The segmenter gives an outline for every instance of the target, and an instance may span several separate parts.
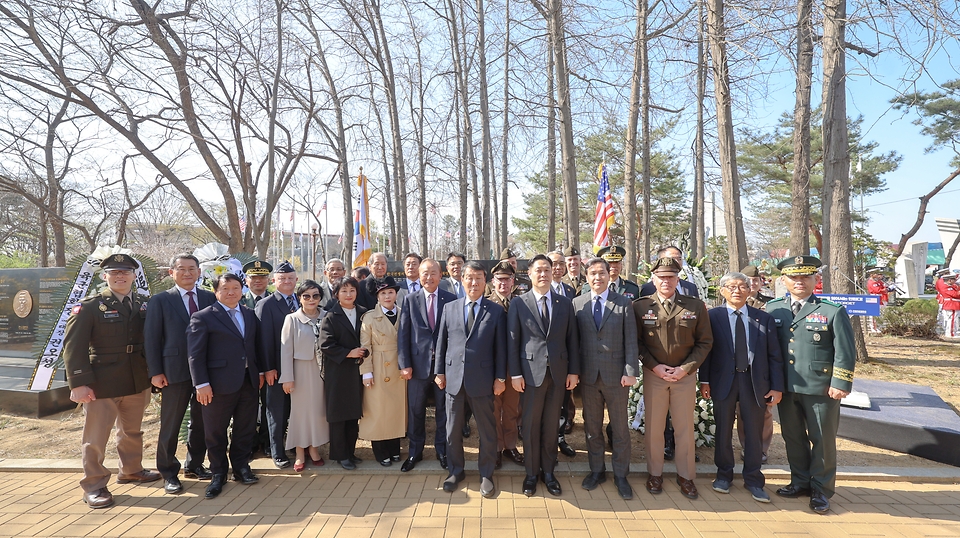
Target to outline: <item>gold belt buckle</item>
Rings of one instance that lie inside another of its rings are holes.
[[[133,353],[134,349],[133,350],[134,346],[132,345],[127,345],[126,348],[126,353],[129,354]]]

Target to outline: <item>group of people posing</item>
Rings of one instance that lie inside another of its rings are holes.
[[[572,390],[579,386],[590,471],[581,486],[590,491],[606,481],[603,418],[608,411],[614,487],[623,499],[633,498],[629,475],[631,444],[627,406],[630,389],[640,376],[644,385],[646,488],[652,495],[662,493],[664,458],[676,457],[678,490],[688,498],[697,499],[694,417],[698,376],[703,397],[713,399],[717,431],[715,491],[730,492],[735,460],[731,435],[736,420],[742,428],[743,484],[757,502],[769,502],[761,469],[772,434],[771,406],[778,405],[792,481],[776,493],[785,497],[810,496],[811,509],[824,513],[834,492],[839,401],[851,391],[854,357],[850,323],[843,307],[813,296],[820,261],[804,255],[779,264],[789,296],[772,300],[756,293],[755,273],[729,272],[718,281],[725,304],[709,310],[697,296],[697,288],[680,279],[683,255],[676,247],[662,248],[643,289],[620,275],[623,249],[615,245],[584,261],[575,249],[531,257],[525,275],[517,273],[516,255],[507,248],[492,271],[454,252],[446,259],[447,279],[438,261],[409,253],[403,260],[405,279],[387,277],[385,255],[372,255],[367,270],[349,275],[340,259],[327,262],[324,281],[299,280],[291,265],[254,261],[244,266],[246,281],[229,272],[216,278],[212,293],[198,288],[199,261],[187,252],[172,259],[169,271],[175,286],[148,299],[131,292],[136,260],[117,254],[100,263],[107,289],[78,303],[67,322],[64,353],[71,398],[84,404],[86,420],[83,436],[84,500],[92,509],[113,505],[102,457],[113,422],[118,426],[119,483],[163,480],[166,493],[183,492],[176,450],[184,414],[190,413],[184,477],[210,481],[205,496],[215,498],[226,484],[229,469],[242,485],[258,481],[249,464],[258,443],[278,468],[325,465],[318,448],[329,443],[328,458],[348,470],[356,469],[358,438],[370,440],[376,461],[386,467],[402,461],[401,472],[413,470],[424,455],[428,398],[435,400],[435,455],[448,474],[442,489],[453,493],[465,478],[464,438],[472,414],[479,436],[480,494],[488,498],[495,494],[494,472],[505,458],[526,467],[521,492],[532,497],[541,483],[552,496],[562,494],[555,470]],[[156,472],[143,469],[141,419],[152,388],[161,391],[161,423]],[[401,455],[401,439],[407,438],[407,457]],[[266,292],[271,273],[276,292]]]

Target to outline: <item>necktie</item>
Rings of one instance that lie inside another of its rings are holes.
[[[599,330],[602,322],[603,308],[600,295],[596,297],[595,305],[593,311],[593,315],[596,327]]]
[[[294,299],[293,296],[288,296],[286,300],[288,307],[290,312],[295,312],[297,309],[297,307]]]
[[[131,301],[129,296],[125,296],[122,301],[122,305],[124,309],[126,315],[130,315],[132,312]]]
[[[548,329],[550,324],[548,307],[547,304],[547,296],[542,296],[540,300],[540,313],[544,328]]]
[[[264,298],[264,297],[257,295],[254,299],[256,304]]]
[[[239,315],[238,309],[230,309],[228,311],[232,320],[240,333],[243,337],[244,332],[239,320],[237,316]]]
[[[749,366],[745,327],[741,311],[737,310],[735,313],[737,317],[735,331],[735,367],[738,372],[743,372],[747,370]]]
[[[617,287],[616,282],[611,282],[610,287],[610,288],[613,292],[618,293],[617,291]]]
[[[663,305],[665,310],[668,314],[672,312],[673,306],[673,302],[670,300],[664,300]]]
[[[428,297],[428,305],[427,312],[428,322],[431,330],[434,330],[436,325],[435,312],[435,304],[434,306],[435,298],[435,294],[431,293]]]
[[[796,317],[797,316],[802,306],[802,303],[798,301],[794,301],[791,303],[791,307],[794,317]]]
[[[187,292],[189,308],[188,309],[188,313],[191,315],[198,311],[198,307],[196,302],[194,298],[194,291],[189,291]]]
[[[468,311],[467,319],[466,324],[466,331],[468,335],[469,335],[475,322],[475,312],[474,308],[476,303],[472,301],[467,303]]]
[[[415,282],[410,285],[410,292],[411,294],[416,293],[419,289],[419,287],[417,283]]]
[[[554,293],[561,295],[564,295],[563,292],[562,288],[558,283],[554,288]]]

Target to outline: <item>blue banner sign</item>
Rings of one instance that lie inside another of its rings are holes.
[[[833,294],[831,295],[818,295],[821,299],[825,299],[844,306],[850,316],[880,316],[880,297],[876,295],[855,295]]]

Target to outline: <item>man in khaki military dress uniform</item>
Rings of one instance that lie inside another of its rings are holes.
[[[790,498],[810,495],[810,508],[819,514],[829,511],[829,498],[834,495],[836,478],[836,439],[840,417],[840,400],[848,395],[852,388],[856,352],[849,317],[844,307],[812,295],[819,280],[820,260],[809,255],[784,259],[778,266],[790,297],[775,299],[767,303],[767,312],[775,319],[783,357],[785,390],[778,408],[781,426],[791,472],[791,483],[777,490],[778,496]]]
[[[645,486],[649,492],[657,494],[663,491],[664,431],[668,410],[672,416],[675,431],[677,479],[682,495],[695,500],[699,494],[693,481],[696,473],[695,452],[694,409],[696,402],[696,372],[712,347],[713,335],[706,307],[702,301],[691,296],[676,293],[681,266],[674,258],[663,257],[654,262],[652,276],[657,292],[634,302],[643,379],[646,422],[645,445],[649,477]]]
[[[495,469],[501,468],[503,456],[520,466],[524,466],[524,455],[517,449],[519,438],[518,428],[520,421],[520,394],[513,388],[512,383],[506,383],[505,390],[500,394],[495,396],[494,415],[497,429],[498,451]],[[505,260],[498,263],[492,270],[493,275],[486,298],[499,305],[508,311],[511,299],[520,295],[515,286],[515,267]]]
[[[582,293],[586,280],[585,270],[582,266],[582,259],[579,250],[572,246],[564,249],[563,254],[567,270],[567,274],[563,277],[562,281],[572,287],[576,291],[578,295]]]
[[[83,405],[85,419],[81,444],[83,477],[80,483],[84,501],[91,508],[107,508],[115,503],[107,487],[111,473],[103,464],[107,441],[115,424],[117,428],[117,450],[120,462],[117,483],[147,483],[161,479],[160,473],[144,470],[142,463],[143,443],[141,425],[145,408],[150,398],[151,386],[143,347],[147,297],[141,296],[133,289],[138,263],[126,254],[114,254],[101,261],[102,277],[109,287],[102,292],[86,298],[74,307],[66,323],[63,353],[71,400]]]

